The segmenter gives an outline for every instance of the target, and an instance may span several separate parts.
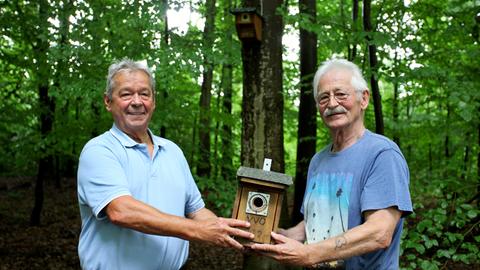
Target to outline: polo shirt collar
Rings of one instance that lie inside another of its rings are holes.
[[[140,144],[131,138],[125,133],[118,128],[114,123],[111,129],[110,130],[111,134],[116,138],[126,147],[133,147]],[[153,135],[153,134],[150,129],[146,129],[152,139],[154,146],[159,148],[164,146],[165,142]]]

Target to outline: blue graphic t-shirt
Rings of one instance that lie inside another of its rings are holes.
[[[412,206],[409,191],[409,173],[407,164],[397,145],[392,141],[385,137],[366,130],[363,136],[353,145],[339,152],[330,152],[331,144],[326,147],[312,158],[309,168],[307,183],[302,209],[304,215],[307,243],[315,243],[339,235],[364,222],[362,213],[369,210],[377,210],[395,206],[406,216],[412,212]],[[350,258],[346,262],[346,269],[398,269],[399,248],[403,222],[403,218],[397,226],[390,246],[386,249]]]

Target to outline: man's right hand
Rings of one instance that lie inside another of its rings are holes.
[[[195,240],[208,242],[218,246],[227,247],[231,247],[240,250],[244,249],[243,245],[237,241],[232,237],[239,237],[251,240],[255,237],[253,234],[245,230],[250,227],[250,223],[246,221],[235,219],[218,217],[209,210],[204,208],[188,216],[192,219],[198,222],[199,228],[194,232],[194,238]]]
[[[200,221],[201,225],[201,230],[199,230],[199,238],[204,241],[209,242],[218,246],[227,247],[231,247],[240,250],[244,249],[243,245],[234,239],[234,237],[239,237],[251,240],[254,238],[253,234],[247,231],[239,228],[249,229],[250,223],[241,220],[226,218],[217,218],[215,219],[209,219]]]

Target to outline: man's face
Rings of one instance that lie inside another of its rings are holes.
[[[359,100],[356,92],[351,84],[352,73],[350,71],[343,69],[334,69],[327,72],[321,79],[318,86],[317,101],[317,107],[326,126],[332,130],[338,130],[350,127],[359,124],[363,125],[363,111],[367,108],[369,97],[369,93],[365,90],[362,94],[362,98]]]
[[[110,100],[106,95],[104,98],[104,102],[108,111],[111,112],[115,122],[118,128],[128,134],[135,135],[146,132],[151,117],[155,108],[155,102],[152,90],[149,83],[149,77],[144,71],[124,71],[118,73],[113,77],[114,83],[114,87],[112,90],[112,97]]]

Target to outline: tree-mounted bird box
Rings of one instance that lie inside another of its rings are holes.
[[[272,243],[270,233],[277,230],[280,218],[282,203],[285,191],[292,182],[292,177],[281,173],[246,167],[240,167],[237,173],[237,177],[239,184],[232,214],[233,218],[249,221],[251,225],[249,231],[256,235],[252,242],[263,243]],[[250,241],[243,241],[239,239],[246,247],[252,244]]]
[[[250,7],[245,7],[243,8],[236,8],[231,10],[231,13],[235,15],[236,17],[235,23],[238,36],[241,41],[248,41],[253,40],[262,41],[262,27],[263,21],[261,16],[256,12],[256,8]]]

